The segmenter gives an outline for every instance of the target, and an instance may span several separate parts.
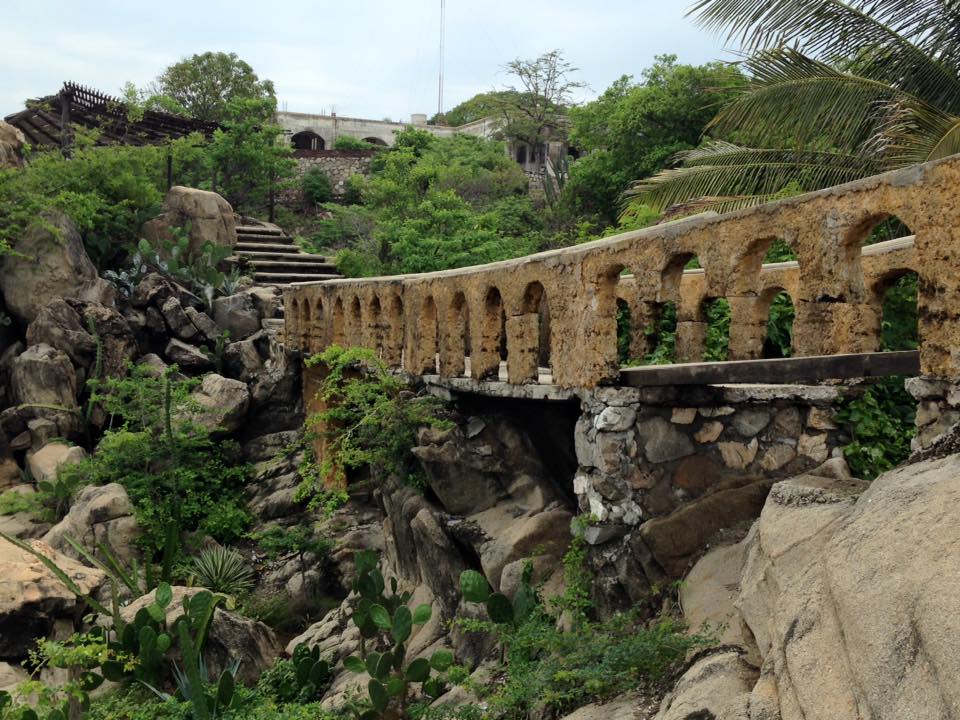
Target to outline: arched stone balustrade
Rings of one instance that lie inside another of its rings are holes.
[[[678,310],[677,360],[699,360],[703,352],[704,303],[726,297],[731,309],[730,359],[759,358],[770,304],[779,291],[788,293],[795,307],[794,356],[873,351],[878,347],[882,290],[906,271],[919,273],[919,328],[923,374],[952,378],[960,377],[960,248],[960,157],[954,157],[725,215],[702,215],[581,245],[487,265],[426,274],[294,285],[285,291],[287,344],[309,353],[333,343],[372,347],[391,365],[418,374],[463,375],[467,368],[477,380],[496,379],[505,358],[509,383],[535,382],[541,358],[548,359],[554,383],[565,387],[591,387],[618,379],[616,314],[618,299],[629,306],[635,335],[632,351],[643,352],[645,340],[642,331],[669,302]],[[878,222],[894,215],[905,223],[914,236],[860,248],[864,240]],[[793,249],[797,261],[763,265],[763,259],[772,242],[779,238]],[[691,257],[698,258],[700,269],[684,270]]]

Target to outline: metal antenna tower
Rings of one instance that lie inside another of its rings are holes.
[[[440,0],[440,9],[441,7],[440,21],[439,67],[438,94],[438,118],[442,119],[443,111],[444,75],[445,34],[445,12],[446,0]]]

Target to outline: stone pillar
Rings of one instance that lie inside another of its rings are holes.
[[[507,366],[508,381],[512,384],[536,383],[539,378],[539,316],[536,312],[508,317],[506,323],[508,351]]]
[[[764,338],[766,333],[767,317],[758,317],[758,305],[760,298],[753,296],[727,297],[730,306],[731,316],[729,346],[729,360],[743,360],[761,358]]]
[[[677,325],[675,347],[676,362],[697,362],[702,361],[705,348],[705,341],[708,324],[702,321],[680,320]]]
[[[911,442],[911,449],[915,452],[924,450],[934,445],[937,440],[960,421],[960,382],[949,382],[929,375],[906,379],[905,387],[918,403],[916,418],[917,435]]]

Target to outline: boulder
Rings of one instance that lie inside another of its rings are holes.
[[[736,651],[727,651],[709,655],[697,661],[684,673],[671,692],[664,699],[655,720],[705,720],[712,718],[727,720],[752,720],[750,709],[751,692],[758,678],[758,671],[746,663]]]
[[[65,297],[99,303],[105,305],[113,305],[116,291],[112,285],[99,277],[95,267],[87,255],[78,231],[70,218],[63,213],[50,212],[43,215],[43,223],[32,224],[14,246],[20,255],[7,255],[0,258],[0,288],[9,312],[24,323],[32,322],[43,308],[55,297]]]
[[[36,637],[46,637],[57,618],[73,617],[80,604],[72,591],[34,555],[0,539],[0,660],[6,661],[23,659],[34,646]],[[29,544],[56,564],[78,587],[85,594],[91,594],[105,582],[105,574],[99,570],[85,566],[38,540],[30,540]]]
[[[158,273],[149,273],[143,277],[134,291],[131,301],[134,307],[143,309],[151,307],[158,311],[170,297],[175,297],[184,308],[191,307],[201,310],[203,303],[197,296],[178,284]],[[162,316],[158,316],[162,326]]]
[[[164,354],[168,360],[182,368],[193,370],[203,370],[212,367],[213,363],[210,357],[204,353],[197,347],[179,340],[175,338],[171,338],[164,349]]]
[[[56,481],[58,471],[61,466],[79,462],[85,458],[87,454],[83,448],[78,446],[71,446],[63,442],[49,442],[35,452],[28,453],[27,466],[35,483]]]
[[[41,309],[35,318],[27,327],[26,337],[28,345],[46,344],[67,354],[76,367],[87,367],[96,351],[96,341],[83,325],[79,314],[64,298],[56,297]]]
[[[76,410],[77,384],[76,373],[67,355],[46,344],[42,343],[30,347],[13,361],[11,380],[14,398],[17,403],[50,406],[72,410]]]
[[[198,331],[187,315],[178,298],[171,296],[166,299],[160,307],[160,311],[168,328],[173,335],[185,341],[189,342],[195,340],[198,336]]]
[[[563,716],[560,720],[635,720],[649,716],[643,710],[649,709],[638,694],[632,693],[604,703],[593,703],[586,705],[567,715]]]
[[[230,343],[226,349],[224,357],[226,369],[230,376],[245,382],[252,382],[264,366],[257,350],[255,342],[251,339],[238,342]]]
[[[22,167],[23,163],[23,152],[26,141],[24,136],[20,130],[12,125],[0,120],[0,169]]]
[[[117,483],[101,486],[90,486],[83,488],[73,502],[67,515],[43,536],[43,541],[64,554],[81,560],[79,553],[67,542],[66,537],[70,537],[92,553],[97,554],[97,545],[102,544],[108,547],[113,555],[123,566],[128,567],[137,555],[135,542],[139,535],[133,507],[123,486]]]
[[[174,229],[187,230],[189,239],[188,251],[189,255],[195,255],[205,243],[232,248],[236,242],[236,220],[232,207],[224,198],[213,192],[180,186],[172,186],[164,199],[159,216],[145,223],[142,229],[142,236],[151,241],[175,241]]]
[[[224,433],[229,433],[238,428],[244,419],[250,404],[249,392],[245,383],[223,377],[214,373],[205,375],[200,386],[189,396],[201,409],[190,412],[190,419],[209,430]]]
[[[261,673],[272,665],[282,652],[282,646],[271,629],[261,622],[249,619],[222,607],[215,610],[210,626],[204,652],[204,658],[212,677],[218,677],[233,660],[242,660],[237,676],[238,680],[248,685],[255,683]],[[166,609],[166,622],[168,627],[183,614],[183,602],[203,588],[175,586],[173,590],[173,599]],[[154,590],[121,609],[121,617],[126,622],[131,622],[139,610],[153,603],[155,598]]]
[[[12,692],[18,685],[29,680],[30,675],[22,666],[4,662],[0,662],[0,692]]]
[[[230,339],[235,341],[245,339],[261,330],[261,315],[251,293],[245,291],[233,295],[216,298],[213,302],[213,318],[217,326],[229,331]]]

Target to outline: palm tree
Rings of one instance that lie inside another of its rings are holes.
[[[705,143],[676,157],[677,166],[635,183],[627,196],[661,210],[682,203],[689,208],[724,211],[765,202],[784,192],[814,190],[897,167],[940,158],[960,152],[960,2],[953,0],[698,0],[690,11],[708,29],[728,31],[728,41],[738,41],[746,58],[742,62],[748,78],[739,97],[723,108],[705,130]]]

